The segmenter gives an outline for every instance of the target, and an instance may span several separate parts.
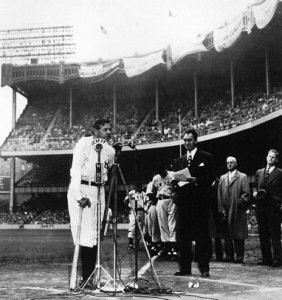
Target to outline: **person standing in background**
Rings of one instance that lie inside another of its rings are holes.
[[[250,189],[247,175],[237,170],[237,158],[229,156],[226,161],[228,172],[220,177],[218,188],[218,206],[219,214],[224,218],[226,218],[227,226],[225,234],[224,232],[225,250],[225,260],[223,261],[229,262],[242,263],[244,260],[244,256],[245,240],[248,236],[247,218],[246,211],[248,207],[250,199]]]
[[[167,170],[164,162],[159,162],[156,170],[156,174],[152,180],[152,191],[158,200],[156,207],[157,214],[161,237],[162,247],[158,254],[159,258],[168,259],[173,261],[178,259],[178,255],[176,239],[176,218],[177,208],[172,199],[172,188],[171,184],[173,179],[172,174],[174,172]]]
[[[129,222],[128,236],[129,240],[128,249],[133,249],[133,242],[135,237],[137,240],[137,245],[139,244],[140,236],[139,227],[137,230],[138,234],[139,235],[135,236],[136,226],[138,226],[136,223],[135,214],[134,216],[133,210],[135,210],[136,216],[139,223],[143,231],[144,223],[144,207],[145,199],[146,195],[144,191],[142,191],[142,185],[141,183],[137,183],[135,189],[130,191],[129,194],[129,198],[127,195],[124,200],[124,201],[126,208],[130,209],[129,214],[129,218],[130,224]]]
[[[282,203],[282,170],[276,166],[279,159],[279,154],[277,150],[273,149],[268,151],[266,159],[267,164],[265,168],[260,169],[256,172],[255,181],[253,185],[253,195],[256,200],[256,209],[259,234],[261,251],[262,255],[262,261],[258,264],[265,265],[272,265],[273,267],[277,267],[281,265],[281,225]]]
[[[161,248],[161,238],[156,207],[157,203],[158,199],[157,201],[156,195],[153,194],[152,190],[152,181],[148,183],[146,191],[145,212],[145,232],[148,237],[148,241],[147,245],[149,246],[149,249],[151,256],[157,255]]]

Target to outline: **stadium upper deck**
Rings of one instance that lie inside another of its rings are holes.
[[[281,116],[281,90],[279,84],[282,72],[281,67],[282,30],[281,14],[282,7],[280,1],[260,1],[232,21],[189,44],[177,48],[171,45],[166,49],[138,57],[117,59],[113,61],[82,64],[78,63],[68,64],[62,62],[50,65],[31,65],[19,66],[6,64],[2,66],[2,86],[7,85],[26,96],[29,104],[2,147],[1,156],[9,156],[59,154],[70,154],[74,145],[80,137],[86,133],[92,121],[97,117],[110,117],[114,126],[114,139],[121,141],[125,144],[132,139],[144,149],[170,146],[179,144],[179,138],[185,129],[192,126],[197,129],[205,140],[243,130],[266,120],[266,117],[256,123],[252,122],[271,112],[270,118]]]

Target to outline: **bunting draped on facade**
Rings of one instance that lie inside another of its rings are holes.
[[[239,15],[230,22],[223,27],[215,30],[214,33],[214,46],[216,50],[216,51],[221,52],[225,49],[226,49],[232,46],[239,38],[243,30],[243,15]]]
[[[175,64],[181,61],[185,56],[202,52],[208,51],[208,49],[203,45],[203,41],[205,37],[206,36],[199,36],[193,40],[192,40],[186,42],[182,42],[181,45],[171,45],[171,58],[172,64]]]
[[[164,64],[164,61],[162,57],[163,55],[164,49],[153,53],[150,53],[141,57],[133,57],[123,58],[124,69],[127,76],[129,77],[133,77],[141,74],[160,64]]]
[[[268,24],[272,19],[276,11],[276,10],[279,0],[266,0],[257,5],[253,5],[252,7],[254,15],[256,26],[260,29],[261,29],[267,26]]]
[[[79,72],[79,77],[83,78],[87,78],[91,79],[91,81],[95,82],[100,81],[108,77],[120,69],[120,60],[118,59],[119,60],[114,60],[109,62],[103,63],[90,64],[80,65]]]
[[[77,63],[71,64],[67,64],[62,61],[58,64],[26,65],[22,65],[2,64],[2,71],[1,86],[9,85],[11,86],[19,83],[33,80],[52,81],[62,84],[68,80],[80,78],[93,82],[97,82],[105,79],[119,70],[123,69],[128,77],[133,77],[148,71],[158,65],[162,65],[166,63],[167,70],[170,70],[172,66],[180,62],[184,57],[198,53],[216,50],[217,52],[221,52],[230,47],[238,40],[243,32],[252,33],[252,29],[256,23],[257,29],[263,29],[270,23],[277,11],[281,10],[281,6],[277,10],[278,4],[281,0],[258,0],[230,22],[219,28],[213,29],[207,34],[199,36],[191,40],[181,41],[177,44],[168,45],[168,48],[137,57],[126,57],[105,62],[101,62],[81,64]]]

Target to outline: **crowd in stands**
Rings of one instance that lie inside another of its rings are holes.
[[[47,133],[46,141],[43,146],[47,149],[57,150],[60,149],[72,149],[81,136],[88,134],[89,128],[89,124],[92,124],[94,120],[101,116],[103,117],[106,112],[106,106],[101,104],[96,107],[92,107],[89,105],[80,105],[76,101],[73,105],[73,113],[72,124],[70,124],[70,118],[69,107],[63,107],[60,111],[56,120],[52,128],[48,134]]]
[[[191,106],[184,98],[180,100],[175,102],[169,101],[160,105],[159,116],[160,116],[158,122],[156,119],[155,110],[150,116],[143,125],[139,132],[135,135],[134,140],[135,138],[137,144],[151,143],[167,141],[172,140],[179,138],[178,133],[179,118],[183,113],[187,113],[191,110]]]
[[[216,101],[210,101],[207,103],[200,104],[199,111],[199,117],[195,118],[187,116],[183,121],[182,125],[184,130],[191,128],[196,129],[200,135],[204,135],[228,129],[253,121],[282,107],[282,90],[277,88],[273,90],[269,96],[268,96],[263,92],[259,90],[249,94],[239,94],[235,99],[235,104],[233,108],[227,99],[220,99]]]
[[[113,131],[113,142],[119,141],[125,145],[133,139],[136,144],[141,144],[171,141],[180,139],[180,131],[179,124],[181,124],[181,135],[189,128],[195,128],[200,136],[232,128],[253,121],[282,107],[282,91],[281,87],[275,87],[268,96],[260,90],[249,92],[239,91],[234,100],[234,107],[231,106],[230,94],[226,94],[220,97],[216,95],[207,95],[199,100],[198,106],[197,117],[195,115],[193,100],[182,97],[172,101],[167,95],[159,100],[158,120],[156,120],[155,102],[151,99],[143,98],[147,95],[131,101],[127,99],[117,102],[116,119],[116,127]],[[71,125],[69,107],[56,106],[47,101],[44,105],[34,104],[27,107],[17,123],[15,132],[11,132],[3,146],[2,150],[49,150],[72,149],[81,136],[91,134],[91,125],[94,119],[106,117],[114,121],[112,105],[104,101],[93,106],[86,104],[82,105],[78,102],[73,104],[73,120]]]
[[[55,211],[47,210],[40,213],[36,211],[21,212],[17,212],[12,214],[4,213],[0,213],[0,224],[17,224],[21,225],[28,224],[68,224],[70,219],[69,218],[68,210],[60,211]]]
[[[230,102],[230,97],[226,96],[219,99],[216,96],[215,99],[210,98],[200,101],[198,108],[198,117],[195,117],[194,109],[190,106],[182,107],[180,111],[182,116],[180,121],[181,125],[182,134],[189,129],[196,129],[200,136],[201,136],[229,129],[255,120],[278,109],[282,108],[282,89],[275,88],[268,97],[263,91],[257,91],[250,94],[241,94],[236,97],[233,109]],[[161,142],[169,140],[175,140],[179,139],[179,123],[167,123],[163,117],[156,127],[149,127],[150,135],[154,137],[154,141],[148,141],[151,142]],[[183,118],[183,112],[186,112]],[[175,113],[175,120],[176,118],[176,111]]]
[[[67,209],[63,210],[55,210],[57,211],[46,210],[41,212],[39,211],[26,211],[16,212],[12,214],[6,213],[0,213],[0,224],[17,224],[21,225],[28,224],[70,224],[70,219],[69,214]],[[127,213],[119,213],[117,217],[117,223],[127,223],[129,222]]]
[[[47,99],[44,102],[36,101],[29,105],[25,108],[15,126],[15,130],[11,132],[6,141],[4,145],[3,149],[11,151],[28,150],[38,149],[39,146],[42,140],[45,135],[49,125],[55,114],[57,106],[51,99]]]
[[[22,210],[11,214],[2,212],[0,212],[0,224],[17,224],[21,225],[28,224],[69,224],[70,220],[69,214],[67,209],[61,210],[56,210],[54,211],[49,209],[41,211],[41,210],[27,210],[26,211]],[[256,226],[257,224],[256,218],[254,212],[254,207],[247,211],[248,219],[248,223],[251,228]],[[129,223],[129,217],[127,211],[118,212],[117,218],[117,223]]]

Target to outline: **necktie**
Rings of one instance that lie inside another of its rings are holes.
[[[189,153],[187,164],[188,167],[190,167],[192,159],[191,153],[190,155]]]
[[[269,170],[269,166],[266,170],[265,177],[267,181],[268,179],[270,174]]]

